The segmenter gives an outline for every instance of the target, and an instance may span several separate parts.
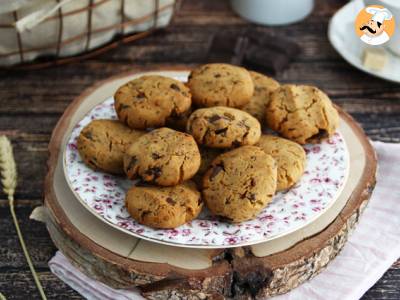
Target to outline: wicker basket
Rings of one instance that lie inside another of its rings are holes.
[[[33,1],[14,0],[16,2],[5,7],[0,7],[0,67],[39,68],[57,64],[63,64],[94,56],[116,47],[121,44],[131,42],[146,36],[158,28],[164,27],[168,25],[180,1],[170,0],[40,0]]]

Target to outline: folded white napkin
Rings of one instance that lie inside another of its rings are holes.
[[[277,300],[308,299],[352,300],[360,298],[368,289],[374,285],[385,272],[400,256],[400,170],[398,166],[400,162],[400,144],[393,144],[374,142],[378,157],[379,168],[377,178],[377,184],[367,207],[362,215],[359,223],[341,252],[335,260],[331,262],[325,270],[314,278],[288,293],[273,298]],[[137,290],[119,290],[111,288],[86,276],[70,264],[62,253],[58,252],[50,261],[49,265],[52,272],[62,280],[87,299],[114,299],[118,300],[143,299]]]

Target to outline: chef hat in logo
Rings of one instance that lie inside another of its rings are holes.
[[[385,8],[370,7],[366,7],[366,12],[373,15],[371,19],[376,22],[382,23],[386,20],[390,20],[392,17],[392,15],[390,11]]]

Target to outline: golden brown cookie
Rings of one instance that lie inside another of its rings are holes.
[[[203,199],[209,209],[214,215],[221,216],[226,219],[233,222],[240,222],[254,218],[271,200],[276,190],[277,178],[277,168],[274,159],[259,148],[254,146],[244,146],[220,155],[213,161],[210,168],[203,177]]]
[[[189,89],[181,82],[171,78],[155,75],[146,75],[133,80],[125,84],[118,89],[114,95],[115,103],[115,109],[119,119],[130,127],[140,129],[161,127],[165,125],[169,118],[179,117],[187,112],[191,106],[191,97]]]
[[[131,129],[118,121],[114,120],[107,120],[101,119],[99,120],[93,120],[86,126],[81,131],[77,141],[77,147],[81,157],[85,164],[95,170],[101,170],[115,174],[123,174],[123,157],[126,147],[138,139],[142,135],[146,132],[137,130]]]
[[[146,182],[151,182],[159,185],[166,186],[175,185],[193,177],[199,168],[201,159],[199,150],[195,141],[191,135],[173,130],[168,128],[158,128],[142,136],[133,143],[126,151],[124,158],[124,170],[128,177],[132,179],[140,179]]]
[[[262,126],[265,120],[265,109],[269,102],[270,98],[270,93],[275,90],[280,86],[277,81],[269,77],[253,71],[249,71],[254,84],[254,93],[250,100],[246,105],[241,108],[259,120]]]
[[[306,164],[306,154],[303,148],[298,144],[292,141],[272,135],[262,135],[257,145],[266,153],[273,157],[277,164],[277,190],[279,191],[287,189],[297,183],[304,171]]]
[[[193,182],[189,181],[175,186],[169,187],[141,186],[134,186],[127,192],[125,201],[126,207],[129,213],[135,220],[141,224],[155,228],[175,228],[196,218],[201,211],[203,205],[200,194]]]
[[[339,117],[337,112],[328,96],[316,87],[301,85],[283,85],[279,88],[271,93],[271,99],[266,110],[266,120],[269,127],[278,132],[285,137],[301,144],[312,143],[317,143],[322,139],[330,136],[336,131],[339,121]]]
[[[245,112],[238,109],[220,106],[215,107],[199,109],[193,112],[187,123],[187,130],[195,139],[200,144],[214,148],[228,148],[233,146],[248,145],[254,144],[258,141],[261,134],[261,126],[257,119]]]
[[[236,107],[241,107],[250,101],[254,91],[254,85],[249,72],[245,69],[240,67],[227,64],[217,64],[208,64],[200,66],[192,71],[189,77],[188,85],[192,94],[192,99],[194,104],[201,107],[223,106]]]

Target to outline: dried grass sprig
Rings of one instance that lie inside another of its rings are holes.
[[[17,184],[17,172],[16,165],[13,154],[12,146],[9,140],[6,136],[0,136],[0,170],[1,180],[3,187],[3,192],[7,195],[9,203],[10,209],[14,224],[21,246],[30,269],[36,285],[40,294],[42,299],[47,299],[41,284],[38,276],[35,270],[28,251],[23,238],[16,215],[14,205],[14,195]]]

